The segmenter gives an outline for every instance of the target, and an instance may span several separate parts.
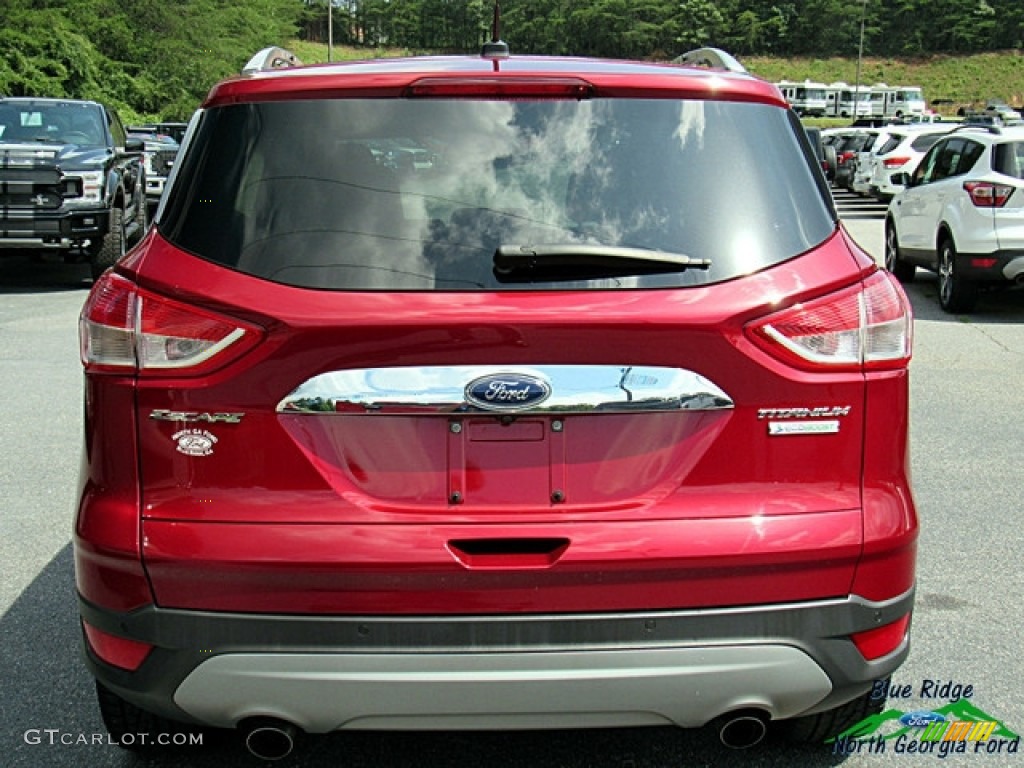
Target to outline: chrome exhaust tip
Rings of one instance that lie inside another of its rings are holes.
[[[767,735],[769,716],[764,712],[757,710],[748,710],[727,714],[716,720],[716,726],[721,743],[728,748],[737,750],[748,749],[762,742]]]
[[[299,732],[297,727],[285,721],[272,718],[258,718],[248,722],[245,727],[245,745],[251,755],[266,761],[275,761],[285,758],[293,751]]]

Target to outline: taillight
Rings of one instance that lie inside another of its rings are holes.
[[[152,645],[106,633],[94,627],[83,620],[82,625],[90,648],[96,656],[108,664],[131,671],[137,670],[153,649]]]
[[[94,285],[80,316],[80,345],[83,364],[89,372],[136,373],[143,375],[164,375],[171,370],[177,375],[200,375],[221,367],[255,346],[263,335],[258,327],[157,295],[112,272],[107,272]]]
[[[843,151],[837,158],[837,164],[842,165],[853,160],[855,153],[851,151]]]
[[[968,181],[963,183],[963,188],[968,194],[973,204],[978,207],[1002,207],[1013,193],[1015,188],[1011,185],[977,181]]]
[[[883,162],[886,169],[890,169],[899,168],[906,164],[911,159],[908,157],[891,157],[883,159]]]
[[[893,276],[880,269],[860,283],[828,295],[793,306],[750,324],[747,328],[748,335],[759,347],[794,367],[816,371],[828,370],[893,369],[904,367],[910,361],[912,342],[912,314],[904,293]]]

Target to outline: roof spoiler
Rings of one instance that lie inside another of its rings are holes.
[[[253,56],[240,72],[244,75],[248,75],[267,70],[291,67],[302,66],[301,60],[288,50],[279,47],[273,46],[262,49]]]
[[[746,69],[738,60],[728,53],[718,48],[707,47],[692,50],[681,55],[672,60],[672,64],[718,69],[738,73],[747,73]]]

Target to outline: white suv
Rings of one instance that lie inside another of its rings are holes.
[[[870,194],[880,201],[888,202],[904,187],[893,179],[903,172],[912,172],[918,162],[924,155],[952,126],[947,125],[925,124],[914,124],[892,129],[881,143],[876,142],[871,158],[873,164],[868,185]]]
[[[900,180],[907,186],[890,204],[886,221],[885,266],[903,282],[912,281],[917,265],[938,272],[940,306],[948,312],[968,312],[975,306],[980,288],[1024,284],[1024,126],[1003,128],[973,125],[957,128],[932,147],[912,174],[902,174]]]

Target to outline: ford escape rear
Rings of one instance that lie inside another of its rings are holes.
[[[365,728],[530,728],[722,723],[727,743],[756,742],[768,720],[786,720],[804,738],[820,739],[869,711],[872,680],[887,677],[907,655],[917,526],[906,466],[910,310],[899,285],[844,233],[801,125],[774,86],[745,74],[730,57],[705,51],[710,67],[549,58],[428,58],[300,67],[247,74],[214,87],[189,129],[152,232],[92,290],[81,319],[86,395],[86,452],[75,537],[77,579],[87,652],[109,728],[175,722],[247,729],[259,736]]]

